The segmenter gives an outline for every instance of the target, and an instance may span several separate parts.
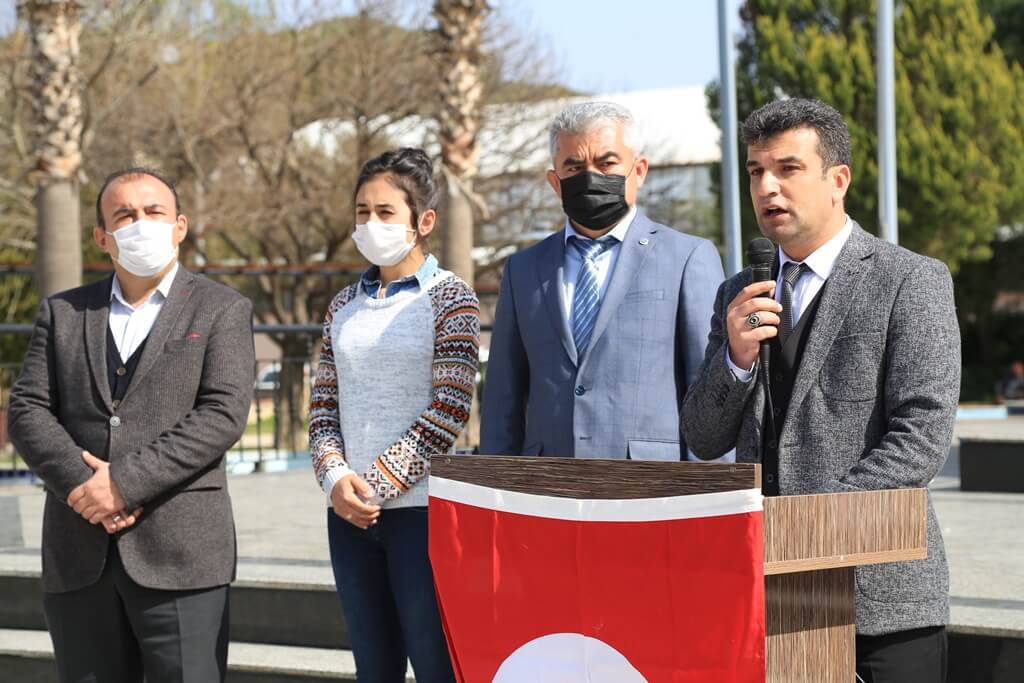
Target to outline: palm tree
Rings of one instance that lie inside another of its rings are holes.
[[[480,72],[482,23],[490,8],[486,0],[435,0],[433,13],[438,22],[440,82],[439,132],[444,182],[442,253],[444,265],[473,287],[474,280],[474,264],[472,256],[474,237],[474,205],[482,208],[482,203],[473,192],[472,183],[477,171],[477,136],[480,126],[480,106],[483,90]],[[479,444],[479,421],[478,398],[474,395],[470,421],[459,440],[459,445],[464,447]]]
[[[487,0],[435,0],[433,13],[438,22],[440,66],[440,92],[439,131],[445,191],[445,203],[442,219],[445,225],[443,233],[443,264],[472,286],[475,273],[472,256],[474,228],[473,206],[478,203],[472,189],[472,183],[477,171],[477,136],[480,126],[480,106],[483,90],[480,72],[482,23],[490,8]]]
[[[33,128],[36,150],[37,257],[36,262],[37,286],[42,297],[81,284],[82,264],[80,211],[78,174],[82,162],[81,143],[83,121],[78,66],[81,3],[72,0],[19,0],[18,10],[28,22],[32,48],[31,84],[34,106]]]

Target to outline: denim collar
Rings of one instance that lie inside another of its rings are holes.
[[[407,289],[418,288],[422,290],[435,275],[439,268],[438,262],[434,254],[428,254],[424,262],[415,273],[389,283],[385,296]],[[368,296],[376,297],[381,285],[380,268],[375,265],[369,268],[362,274],[360,282],[363,290]]]

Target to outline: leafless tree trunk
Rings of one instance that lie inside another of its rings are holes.
[[[81,4],[72,0],[21,0],[19,10],[28,21],[32,47],[32,91],[34,102],[34,126],[37,184],[36,202],[37,216],[37,284],[42,297],[81,284],[82,262],[78,174],[82,161],[80,145],[83,124],[78,67]]]

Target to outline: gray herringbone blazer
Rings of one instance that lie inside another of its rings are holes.
[[[920,487],[926,487],[944,463],[950,447],[960,387],[960,342],[950,274],[943,264],[877,239],[855,225],[821,294],[820,305],[802,357],[779,444],[779,482],[782,495]],[[759,384],[738,382],[726,364],[727,337],[723,327],[727,306],[751,278],[749,268],[724,282],[717,295],[707,351],[700,376],[683,403],[682,425],[690,448],[701,457],[713,458],[735,446],[738,462],[759,460],[764,393]],[[948,617],[948,572],[941,532],[929,497],[927,514],[928,559],[856,568],[858,634],[873,635],[947,623]]]
[[[111,463],[111,473],[130,509],[140,505],[146,508],[136,525],[118,534],[117,544],[125,568],[138,584],[157,589],[195,589],[227,584],[235,575],[235,540],[232,513],[226,485],[224,453],[242,435],[250,406],[255,376],[250,302],[234,291],[180,268],[146,343],[134,375],[121,404],[115,408],[110,397],[106,351],[111,278],[64,292],[42,301],[22,373],[11,393],[9,425],[12,442],[46,487],[42,551],[44,591],[65,593],[96,582],[105,564],[109,539],[101,525],[90,525],[65,503],[70,492],[93,474],[80,456],[83,449]]]

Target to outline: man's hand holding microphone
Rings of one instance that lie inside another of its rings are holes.
[[[726,326],[729,343],[729,357],[736,366],[744,370],[752,370],[763,343],[777,336],[782,306],[773,299],[775,282],[771,277],[771,263],[775,253],[775,245],[765,238],[757,238],[747,245],[747,257],[753,272],[753,282],[740,291],[728,306]],[[767,353],[766,343],[763,350]]]

